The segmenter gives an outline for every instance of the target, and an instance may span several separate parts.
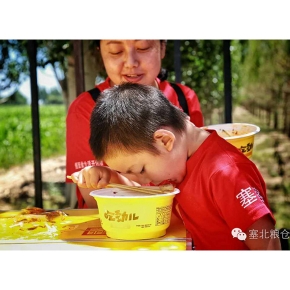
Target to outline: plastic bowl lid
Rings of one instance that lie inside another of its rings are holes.
[[[141,193],[134,191],[127,190],[116,188],[106,188],[104,189],[95,190],[91,192],[90,191],[90,195],[94,197],[113,198],[157,198],[175,195],[179,193],[181,191],[180,190],[176,188],[173,192],[168,193],[156,194],[152,194]]]
[[[227,140],[238,139],[248,137],[256,134],[260,132],[260,127],[256,125],[248,123],[225,123],[221,124],[217,124],[200,127],[203,129],[213,129],[218,131],[225,130],[230,130],[236,127],[249,127],[254,129],[254,131],[249,132],[232,136],[223,136],[223,138]]]

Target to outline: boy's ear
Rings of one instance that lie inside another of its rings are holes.
[[[167,151],[171,151],[173,147],[175,140],[176,139],[174,134],[170,131],[162,129],[158,129],[160,130],[155,131],[154,136],[154,140],[155,140],[157,145],[164,147]]]

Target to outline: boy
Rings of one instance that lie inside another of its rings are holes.
[[[91,120],[91,134],[89,142],[93,153],[98,161],[103,160],[110,167],[98,166],[89,166],[80,171],[73,174],[73,181],[81,187],[84,199],[89,203],[89,192],[93,188],[103,188],[109,183],[120,183],[130,185],[151,184],[158,185],[166,180],[177,185],[181,192],[175,197],[178,211],[193,239],[196,250],[213,250],[280,249],[280,243],[277,230],[275,230],[275,220],[269,208],[264,180],[255,165],[237,149],[222,138],[214,131],[200,129],[190,122],[186,114],[170,103],[158,89],[151,86],[129,83],[125,83],[103,91],[92,113]]]

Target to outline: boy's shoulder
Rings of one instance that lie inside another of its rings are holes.
[[[240,162],[247,163],[251,162],[245,155],[234,146],[224,139],[218,135],[218,134],[215,130],[207,129],[205,130],[210,133],[206,139],[201,144],[193,155],[197,157],[203,158],[203,160],[209,162],[213,164],[215,162],[220,164],[224,162],[225,164],[229,164],[233,162]]]

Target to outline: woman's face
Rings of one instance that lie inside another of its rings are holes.
[[[161,68],[161,60],[164,59],[166,46],[164,42],[161,43],[160,40],[101,40],[100,47],[101,54],[107,74],[111,81],[111,85],[117,85],[123,82],[130,82],[156,86],[155,83],[155,79],[159,73]]]

